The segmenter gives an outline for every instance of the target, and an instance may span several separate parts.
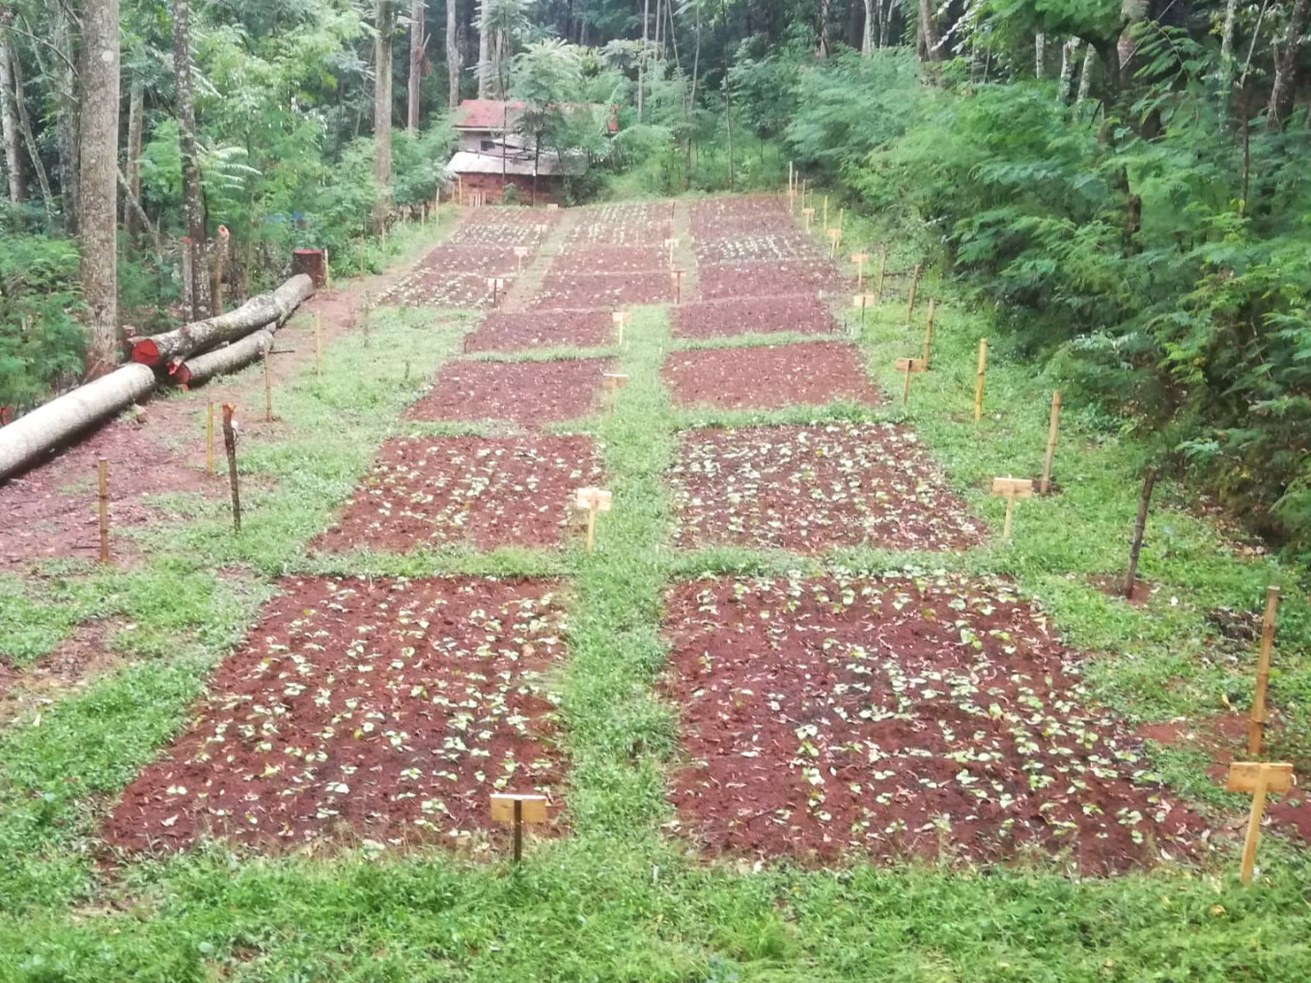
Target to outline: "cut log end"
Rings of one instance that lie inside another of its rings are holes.
[[[168,366],[168,375],[171,382],[184,390],[188,389],[192,374],[190,369],[184,361],[180,360],[176,360]]]
[[[136,340],[132,346],[131,359],[134,363],[155,367],[159,367],[161,356],[160,349],[157,343],[151,338]]]

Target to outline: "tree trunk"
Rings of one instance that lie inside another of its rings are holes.
[[[1284,43],[1276,63],[1276,70],[1267,115],[1267,126],[1270,131],[1277,132],[1283,129],[1293,110],[1294,100],[1298,84],[1298,68],[1303,39],[1307,32],[1309,15],[1311,11],[1311,0],[1295,0],[1290,15]]]
[[[73,67],[76,46],[75,36],[68,3],[55,3],[53,36],[56,49],[67,54],[70,62],[59,59],[55,75],[57,86],[57,99],[60,110],[56,127],[59,165],[59,179],[65,228],[70,234],[76,233],[79,207],[80,140],[78,122],[78,93],[76,73]]]
[[[55,399],[0,429],[0,483],[36,463],[47,453],[61,446],[92,424],[112,417],[150,392],[155,384],[155,374],[148,366],[129,364]],[[119,23],[115,17],[113,24],[116,30]]]
[[[272,328],[263,328],[220,348],[175,364],[169,370],[169,381],[178,386],[187,387],[201,384],[216,376],[233,372],[265,356],[273,348],[274,336]]]
[[[918,49],[921,60],[925,62],[938,62],[942,60],[941,43],[938,33],[933,6],[933,0],[919,0]]]
[[[189,263],[184,263],[184,269],[189,272],[188,292],[191,299],[191,308],[187,315],[193,320],[202,320],[212,313],[206,239],[207,234],[195,117],[189,21],[189,0],[173,0],[173,58],[176,81],[179,142],[182,165],[183,207],[188,242],[183,244],[189,255]]]
[[[1096,52],[1092,45],[1087,45],[1081,69],[1080,80],[1077,97],[1077,101],[1081,103],[1087,100],[1090,96],[1093,73],[1096,61]]]
[[[152,367],[162,367],[177,359],[183,359],[196,353],[243,336],[268,324],[284,321],[314,290],[312,278],[307,274],[297,274],[271,293],[252,298],[239,308],[225,314],[185,325],[172,331],[136,341],[132,350],[132,361]]]
[[[20,127],[27,150],[27,156],[37,180],[43,206],[52,226],[54,222],[54,196],[47,172],[42,159],[36,137],[26,106],[25,89],[20,61],[15,56],[10,65],[13,76],[14,87],[13,94]]]
[[[25,189],[21,148],[21,134],[18,121],[12,64],[17,59],[9,33],[6,29],[0,37],[0,130],[3,136],[5,164],[8,181],[8,198],[11,203],[20,204],[25,198]]]
[[[490,40],[489,31],[486,23],[487,19],[486,0],[480,0],[478,11],[479,52],[477,73],[478,79],[478,99],[484,99],[488,98],[488,84],[490,73]],[[640,118],[640,87],[639,89],[639,122]]]
[[[150,221],[136,194],[133,193],[129,180],[119,168],[117,175],[119,186],[124,196],[124,212],[133,219],[137,227],[147,232],[150,237],[156,255],[162,264],[164,257],[164,246],[158,231]]]
[[[1041,32],[1035,33],[1035,78],[1041,80],[1045,75],[1046,49],[1046,35]]]
[[[407,95],[407,131],[413,134],[417,132],[420,122],[421,83],[424,54],[427,42],[425,31],[426,0],[411,0],[411,12],[410,58]]]
[[[869,57],[874,46],[874,42],[878,9],[878,0],[864,0],[863,4],[864,12],[863,30],[861,44],[861,53],[863,57]]]
[[[831,52],[830,20],[831,6],[831,0],[819,0],[819,23],[817,53],[819,58],[828,58]]]
[[[1058,100],[1063,103],[1069,103],[1074,91],[1074,72],[1082,42],[1080,38],[1071,38],[1062,46],[1062,59],[1058,87]]]
[[[457,26],[458,17],[457,0],[446,0],[446,53],[449,91],[448,98],[449,108],[454,109],[458,107],[460,100],[460,56]]]
[[[1232,92],[1235,71],[1234,42],[1238,4],[1238,0],[1226,0],[1225,13],[1222,30],[1220,68],[1221,89],[1223,97],[1228,100]]]
[[[138,215],[141,183],[141,159],[144,131],[144,84],[137,80],[132,84],[129,101],[129,118],[126,154],[127,197],[124,207],[124,224],[129,237],[137,235],[144,229]]]
[[[392,117],[392,37],[395,27],[395,0],[376,0],[375,82],[374,97],[374,151],[373,172],[376,194],[373,219],[375,234],[381,235],[385,230],[391,209]]]
[[[118,344],[117,303],[117,251],[116,247],[120,45],[118,0],[85,0],[83,12],[83,43],[79,191],[82,288],[91,326],[87,357],[87,377],[95,378],[111,371],[117,362]]]
[[[644,0],[643,10],[641,47],[638,54],[637,107],[637,120],[640,125],[643,121],[644,105],[646,48],[649,35],[649,28],[650,4],[649,0]]]

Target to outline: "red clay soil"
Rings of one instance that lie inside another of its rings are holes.
[[[892,550],[965,549],[981,541],[983,528],[947,486],[913,431],[891,424],[834,424],[825,426],[758,427],[734,430],[710,429],[684,432],[679,460],[671,472],[681,519],[675,542],[686,547],[727,544],[815,553],[832,547],[865,545]]]
[[[562,656],[562,617],[554,583],[473,579],[420,580],[299,578],[282,581],[282,595],[269,604],[243,646],[219,667],[189,729],[128,786],[105,826],[104,839],[113,847],[154,853],[185,848],[201,836],[214,835],[276,851],[324,838],[398,846],[422,840],[487,845],[482,833],[505,837],[489,823],[488,796],[496,790],[557,795],[565,774],[553,738],[553,702],[545,680]]]
[[[694,204],[691,211],[691,227],[695,240],[716,239],[739,233],[757,233],[784,232],[796,229],[796,222],[789,213],[786,198],[772,195],[722,197],[704,200]]]
[[[675,310],[675,334],[680,337],[703,338],[724,337],[753,333],[758,334],[788,332],[815,334],[835,333],[839,326],[829,310],[813,293],[782,296],[746,297],[682,305]]]
[[[403,307],[466,308],[488,307],[493,305],[494,293],[487,273],[449,272],[432,269],[418,270],[405,278],[383,297],[383,302]],[[514,280],[514,266],[512,261],[508,271],[498,275],[504,282],[504,287],[496,292],[503,296]]]
[[[412,407],[408,417],[420,420],[508,420],[522,427],[538,427],[548,423],[578,419],[588,415],[597,407],[603,373],[610,370],[610,363],[602,359],[535,362],[452,362],[442,369],[431,392]]]
[[[519,246],[536,247],[545,239],[562,214],[559,210],[493,208],[489,209],[473,209],[466,211],[460,226],[448,239],[449,244],[460,246],[481,245],[508,248]]]
[[[572,248],[563,252],[552,261],[549,276],[570,276],[586,274],[665,271],[669,268],[668,251],[660,246],[607,246],[601,247]]]
[[[957,574],[922,579],[843,577],[779,580],[712,578],[678,585],[668,596],[667,636],[672,646],[667,693],[679,710],[687,763],[674,774],[672,795],[681,823],[708,853],[827,862],[852,854],[886,860],[916,857],[966,862],[1007,862],[1035,852],[1094,875],[1151,866],[1163,856],[1189,860],[1204,849],[1205,822],[1173,798],[1149,774],[1139,741],[1116,715],[1088,706],[1074,655],[1054,640],[1047,620],[1005,584],[972,584]]]
[[[586,245],[663,246],[664,240],[672,236],[673,202],[658,204],[611,204],[588,207],[579,214],[566,239],[566,244],[575,247]]]
[[[489,313],[474,332],[465,338],[465,351],[511,351],[560,346],[599,347],[610,344],[614,337],[614,324],[611,310],[597,310],[515,312],[497,311]]]
[[[669,270],[663,270],[636,273],[582,274],[549,274],[533,302],[533,307],[558,309],[612,307],[669,302],[674,299],[674,282]],[[685,279],[683,287],[685,294],[689,286]]]
[[[591,440],[580,436],[538,436],[530,438],[403,438],[386,441],[372,470],[361,482],[338,524],[316,539],[312,548],[323,551],[354,549],[406,552],[420,547],[459,543],[486,550],[504,546],[547,547],[561,544],[567,528],[580,522],[572,508],[575,489],[600,484],[601,474]]]
[[[742,232],[709,239],[696,239],[696,254],[700,266],[728,263],[771,262],[800,260],[819,261],[824,258],[816,242],[794,227],[781,232]]]
[[[847,343],[819,342],[779,346],[680,351],[669,355],[662,374],[681,405],[708,405],[726,409],[775,408],[791,405],[822,405],[839,400],[873,405],[882,401],[861,370],[858,350]]]
[[[826,260],[790,260],[788,261],[702,265],[698,268],[701,297],[706,300],[734,297],[841,291],[845,283],[838,270]]]

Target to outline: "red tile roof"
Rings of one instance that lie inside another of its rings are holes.
[[[466,99],[461,102],[453,121],[456,127],[477,130],[501,130],[506,124],[507,103],[502,100]],[[510,102],[508,106],[511,127],[516,113],[523,108],[523,102]]]

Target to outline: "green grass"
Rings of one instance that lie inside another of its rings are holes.
[[[660,698],[662,592],[671,580],[709,573],[756,574],[844,569],[950,569],[1011,577],[1040,600],[1068,641],[1091,654],[1086,670],[1100,695],[1136,720],[1211,713],[1250,691],[1250,654],[1221,659],[1207,640],[1203,614],[1214,605],[1256,609],[1267,580],[1288,586],[1271,702],[1295,721],[1276,747],[1305,760],[1308,612],[1293,577],[1274,561],[1236,557],[1206,523],[1187,514],[1186,490],[1163,486],[1149,528],[1142,574],[1162,588],[1146,610],[1132,607],[1093,588],[1088,577],[1122,567],[1143,453],[1096,414],[1068,405],[1056,472],[1062,495],[1020,503],[1014,540],[951,555],[839,549],[820,557],[730,548],[681,553],[668,548],[673,518],[664,480],[682,427],[905,418],[918,430],[968,504],[999,529],[1001,505],[987,493],[993,475],[1038,471],[1051,386],[1006,350],[993,350],[984,423],[969,420],[980,317],[943,303],[932,371],[915,379],[910,409],[833,405],[754,414],[675,409],[658,373],[670,343],[668,308],[637,308],[617,356],[630,380],[612,414],[561,425],[595,434],[615,506],[599,519],[596,549],[474,551],[456,546],[395,555],[359,551],[330,557],[307,552],[388,436],[408,433],[493,435],[496,426],[418,424],[399,417],[473,325],[467,315],[376,309],[366,351],[330,348],[323,378],[297,378],[275,394],[279,426],[242,440],[247,516],[241,536],[232,535],[226,503],[170,498],[170,517],[140,538],[147,555],[139,569],[115,574],[84,563],[43,563],[33,575],[0,577],[0,633],[13,661],[37,659],[81,620],[113,617],[123,668],[0,733],[0,981],[503,981],[507,979],[707,983],[734,981],[981,981],[1294,980],[1311,978],[1310,914],[1304,897],[1311,861],[1275,836],[1263,840],[1259,883],[1241,890],[1227,855],[1210,868],[1087,880],[1042,867],[952,871],[924,864],[877,868],[857,862],[833,871],[701,861],[667,831],[666,770],[678,762],[674,709]],[[416,577],[455,574],[567,578],[569,659],[558,680],[570,767],[566,837],[530,844],[523,864],[474,863],[436,848],[403,853],[351,851],[269,859],[238,855],[212,844],[186,855],[113,867],[100,864],[94,826],[115,794],[182,727],[210,669],[233,648],[286,572]],[[904,300],[873,311],[860,337],[872,374],[887,391],[900,394],[893,359],[917,351],[920,332],[904,327]],[[1238,805],[1205,779],[1206,757],[1176,748],[1157,755],[1159,767],[1176,787],[1213,810]],[[382,356],[397,345],[409,350],[410,370]],[[547,357],[595,355],[565,348]]]

